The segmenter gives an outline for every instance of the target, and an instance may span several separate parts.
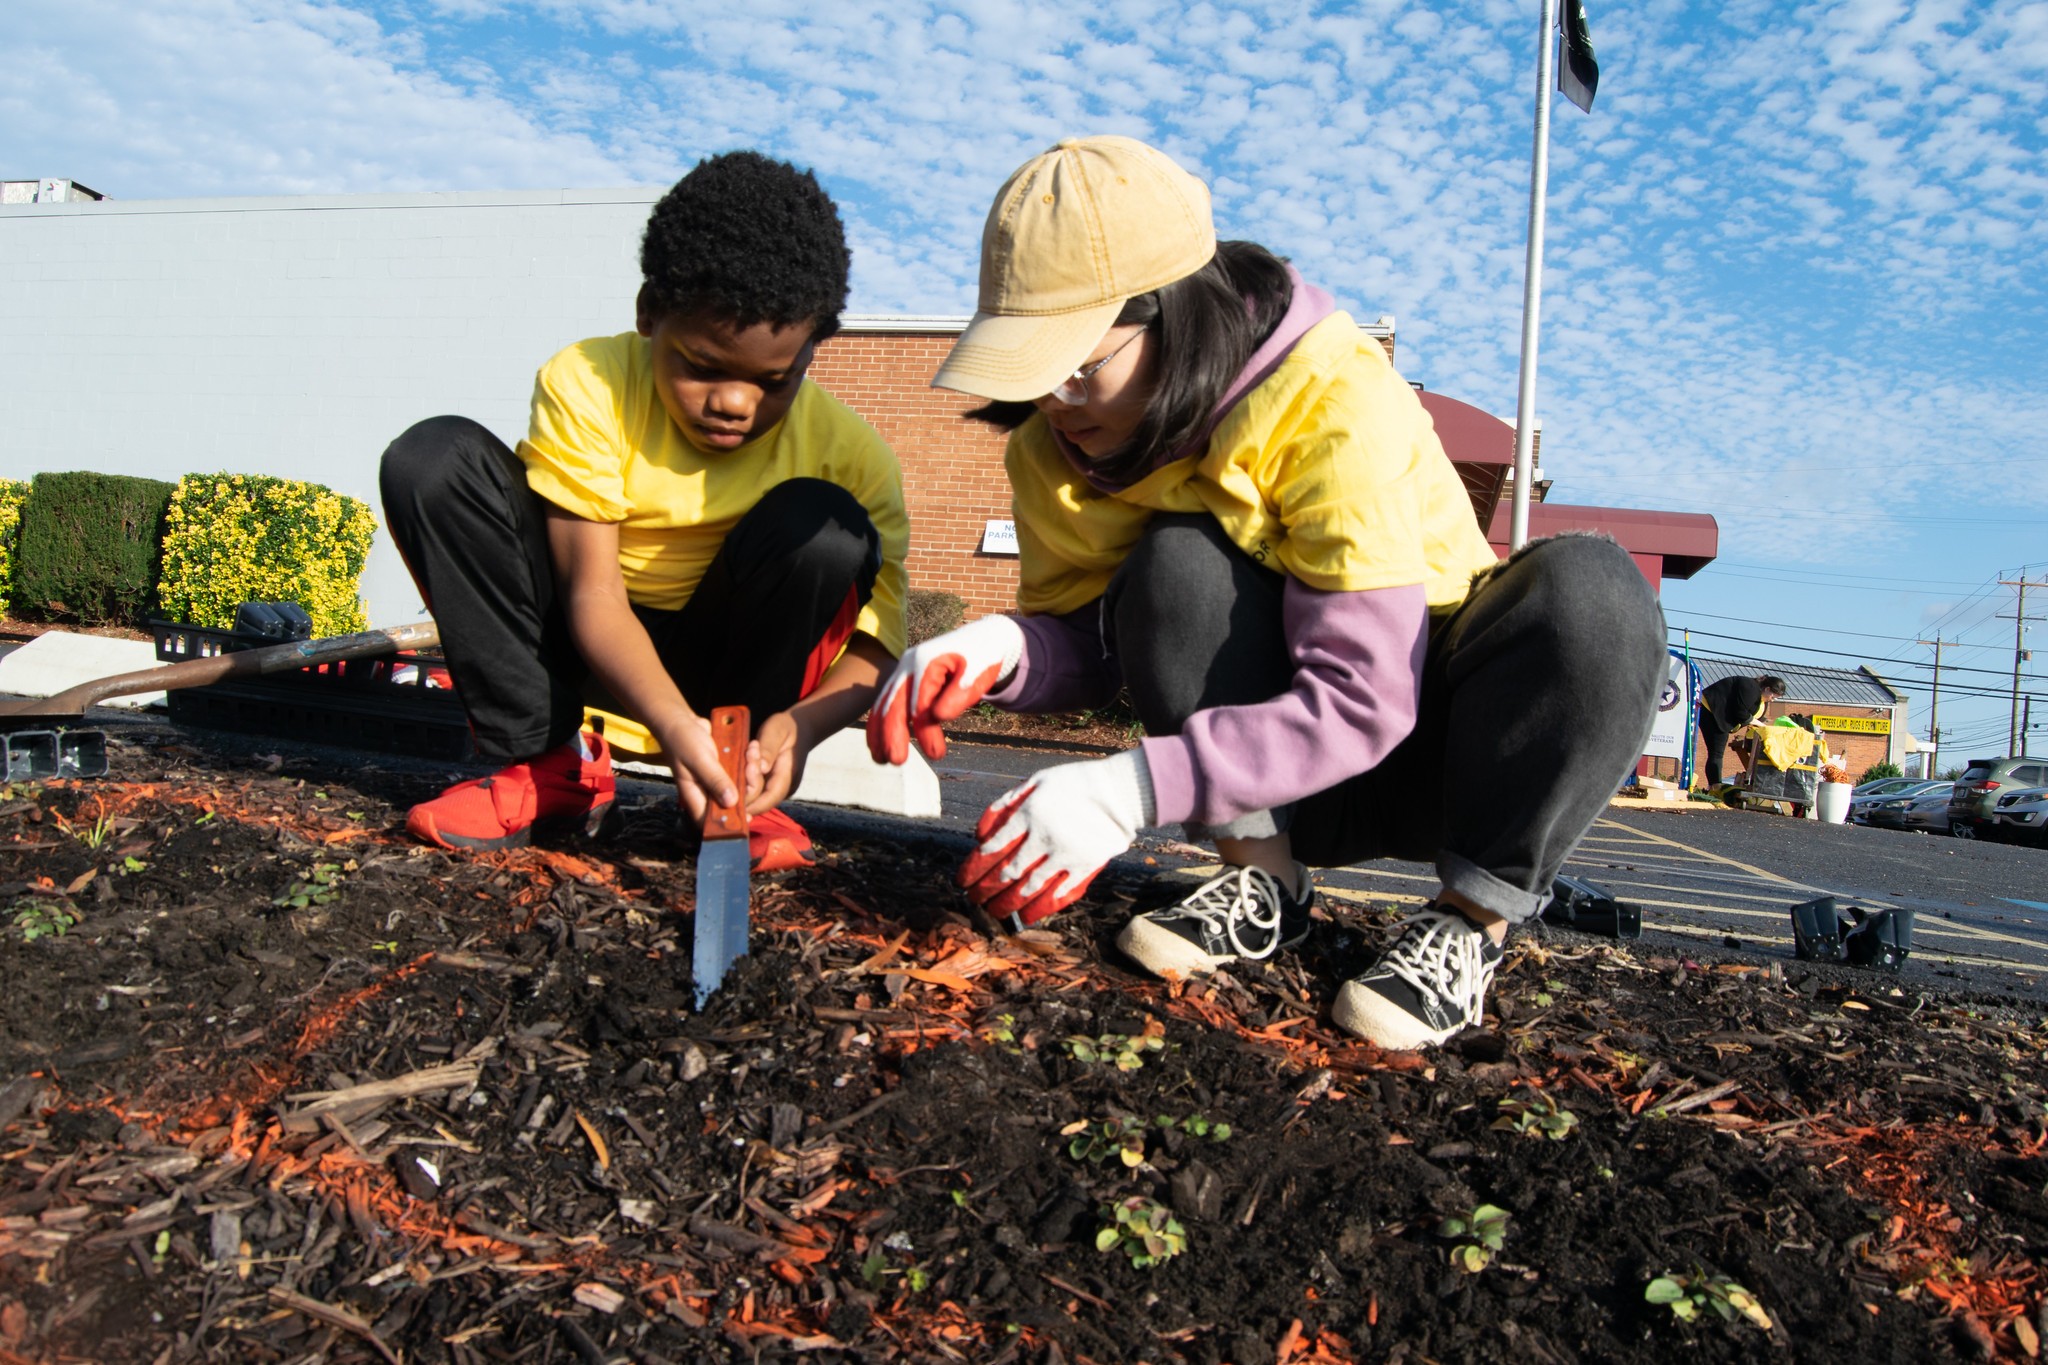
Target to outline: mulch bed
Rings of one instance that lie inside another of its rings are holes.
[[[1301,956],[1276,968],[1169,986],[1125,972],[1108,941],[1144,885],[1116,882],[1040,931],[1000,937],[963,913],[941,844],[843,842],[813,869],[755,882],[753,950],[701,1014],[690,1008],[691,857],[679,849],[672,800],[634,808],[619,839],[458,858],[408,844],[400,822],[428,778],[164,745],[118,745],[111,777],[0,795],[0,1362],[733,1361],[1305,1362],[2027,1359],[2039,1352],[2048,1161],[2042,1021],[1996,1001],[1906,993],[1880,973],[1654,956],[1555,931],[1515,938],[1484,1029],[1433,1055],[1381,1054],[1330,1029],[1330,984],[1361,964],[1390,914],[1333,904]],[[1644,1296],[1658,1276],[1686,1276],[1705,1306],[1692,1323]],[[1106,1245],[1116,1207],[1177,1224],[1150,1244]],[[1442,1229],[1486,1204],[1507,1213],[1497,1251]],[[1754,1295],[1768,1329],[1730,1306],[1730,1284]]]

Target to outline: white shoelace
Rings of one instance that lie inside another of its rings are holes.
[[[1486,987],[1491,974],[1483,957],[1484,936],[1459,915],[1426,909],[1407,920],[1401,936],[1379,966],[1402,979],[1426,996],[1433,996],[1459,1009],[1466,1020],[1481,1018]]]
[[[1256,961],[1270,955],[1279,944],[1282,907],[1279,888],[1271,875],[1256,867],[1246,866],[1225,873],[1205,883],[1180,904],[1156,914],[1161,921],[1182,915],[1200,921],[1210,935],[1224,937],[1240,957]],[[1246,922],[1253,928],[1271,931],[1265,946],[1255,949],[1247,946],[1239,935],[1239,922]]]

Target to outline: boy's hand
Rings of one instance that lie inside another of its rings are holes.
[[[790,712],[781,712],[770,717],[760,725],[748,750],[748,814],[755,815],[774,808],[789,797],[801,783],[805,764],[811,745],[802,728]]]
[[[912,735],[927,758],[942,758],[947,745],[940,725],[965,713],[1015,669],[1024,652],[1025,637],[1014,617],[992,614],[909,649],[882,686],[868,715],[869,752],[877,763],[904,764]]]
[[[731,805],[739,800],[740,795],[724,772],[708,720],[685,708],[681,717],[654,731],[661,748],[671,761],[679,800],[692,826],[701,825],[706,811],[713,800],[720,805]]]
[[[1149,771],[1141,750],[1133,749],[1106,759],[1067,764],[1043,770],[1022,786],[1004,795],[985,812],[977,828],[977,848],[961,867],[957,880],[971,900],[984,906],[993,917],[1013,916],[1013,928],[1032,925],[1079,899],[1109,860],[1129,848],[1139,828],[1155,818]]]

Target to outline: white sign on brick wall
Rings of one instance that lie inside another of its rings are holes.
[[[982,553],[988,554],[1014,556],[1019,554],[1019,550],[1014,521],[1009,520],[986,520],[984,534],[979,548]]]

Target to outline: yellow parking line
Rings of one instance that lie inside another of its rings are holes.
[[[1639,834],[1653,842],[1691,853],[1703,861],[1734,867],[1765,880],[1802,889],[1819,890],[1783,876],[1734,859],[1689,846],[1663,836],[1631,829],[1631,833]],[[1594,828],[1630,828],[1608,819],[1597,820]]]

